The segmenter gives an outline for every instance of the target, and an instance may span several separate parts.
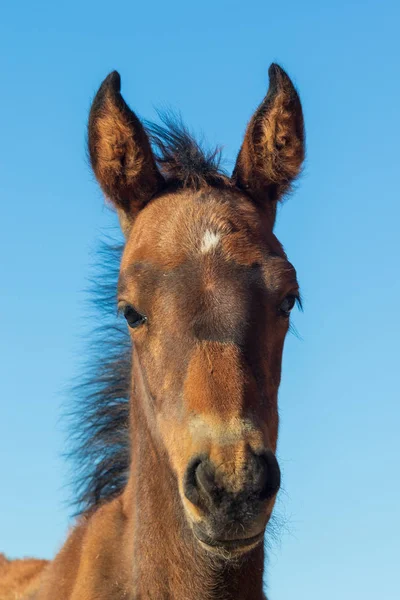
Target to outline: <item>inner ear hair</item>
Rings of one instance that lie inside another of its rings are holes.
[[[242,147],[239,153],[234,171],[232,176],[237,186],[247,191],[258,203],[276,203],[283,195],[289,191],[293,182],[300,173],[305,153],[305,140],[303,116],[300,99],[296,90],[289,77],[282,68],[273,63],[269,69],[269,78],[270,82],[268,92],[263,101],[252,117],[246,131]]]
[[[122,225],[125,230],[133,220],[138,211],[162,188],[164,180],[156,164],[149,139],[141,122],[124,100],[120,92],[121,82],[119,74],[114,70],[103,82],[93,101],[89,117],[88,132],[88,147],[91,164],[96,177],[106,196],[116,208]]]

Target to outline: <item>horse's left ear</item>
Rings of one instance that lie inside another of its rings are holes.
[[[113,71],[103,82],[95,97],[90,112],[88,130],[88,148],[92,167],[98,181],[105,194],[117,210],[123,232],[126,236],[137,213],[163,186],[164,180],[157,167],[149,139],[141,122],[124,100],[120,92],[121,81],[118,72]]]
[[[292,82],[284,70],[276,64],[272,64],[269,69],[269,75],[270,83],[267,95],[253,116],[248,126],[242,147],[239,153],[232,177],[237,186],[247,191],[258,203],[263,204],[274,217],[277,202],[290,188],[292,183],[300,172],[305,153],[304,127],[302,110],[300,100]]]

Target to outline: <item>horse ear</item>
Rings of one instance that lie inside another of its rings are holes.
[[[119,73],[114,70],[103,82],[93,101],[89,116],[88,133],[88,145],[91,164],[95,175],[104,193],[117,210],[123,232],[127,234],[136,214],[162,187],[164,180],[157,167],[149,139],[141,122],[125,102],[120,93],[121,80]]]
[[[292,82],[284,70],[276,64],[272,64],[269,69],[269,89],[265,98],[253,116],[248,126],[232,177],[238,187],[245,189],[257,202],[265,204],[275,219],[275,214],[277,201],[290,189],[292,183],[300,172],[304,158],[305,148],[303,116],[300,100]]]

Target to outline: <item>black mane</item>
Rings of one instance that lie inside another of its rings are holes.
[[[87,356],[83,366],[83,373],[79,384],[73,388],[73,405],[67,416],[71,423],[70,436],[71,449],[69,456],[73,462],[73,482],[75,494],[74,503],[79,512],[85,511],[119,494],[125,486],[129,469],[130,455],[129,430],[129,402],[132,347],[126,325],[117,315],[116,306],[116,295],[119,267],[123,246],[106,242],[102,242],[97,254],[98,260],[95,279],[91,283],[89,291],[95,325],[86,348]]]
[[[120,494],[126,485],[130,465],[129,406],[132,348],[125,322],[117,317],[116,296],[119,266],[124,245],[103,242],[98,252],[98,265],[89,289],[95,327],[92,332],[90,341],[87,345],[87,358],[83,366],[83,373],[79,384],[73,388],[74,401],[67,417],[71,423],[69,456],[72,460],[75,497],[74,504],[80,512],[86,511]],[[230,184],[230,180],[220,167],[221,153],[219,149],[207,151],[193,138],[180,119],[167,114],[160,117],[164,125],[147,123],[146,128],[151,138],[159,166],[170,186],[197,188],[206,185],[225,186]]]
[[[229,177],[221,167],[222,153],[219,147],[209,150],[205,149],[202,143],[195,139],[182,121],[181,117],[170,112],[159,113],[159,117],[163,125],[146,122],[146,130],[151,140],[158,165],[169,184],[179,188],[191,188],[198,189],[205,185],[218,187],[231,185]]]

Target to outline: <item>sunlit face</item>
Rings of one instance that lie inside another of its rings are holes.
[[[256,206],[238,191],[210,189],[203,191],[168,194],[154,200],[138,215],[127,242],[121,266],[118,297],[120,308],[126,316],[134,345],[134,377],[144,385],[148,424],[153,435],[162,442],[175,474],[185,513],[197,537],[205,544],[250,548],[262,534],[272,510],[279,484],[279,470],[275,457],[278,429],[277,394],[280,378],[283,345],[289,322],[289,314],[298,296],[298,287],[295,270],[287,260],[281,246]]]
[[[280,483],[280,472],[275,456],[278,428],[277,393],[280,379],[283,342],[288,329],[289,314],[298,296],[297,276],[272,232],[277,204],[299,174],[304,157],[304,128],[300,99],[288,75],[275,63],[269,68],[269,91],[249,122],[231,177],[219,170],[218,153],[205,153],[180,123],[167,122],[167,128],[152,127],[152,139],[161,153],[156,158],[147,131],[120,95],[120,75],[114,71],[104,80],[93,102],[89,120],[89,152],[93,170],[105,194],[117,209],[127,241],[121,267],[119,286],[119,305],[127,320],[135,349],[133,361],[133,402],[139,402],[157,449],[162,448],[174,473],[182,507],[196,539],[209,550],[246,551],[261,541]]]

